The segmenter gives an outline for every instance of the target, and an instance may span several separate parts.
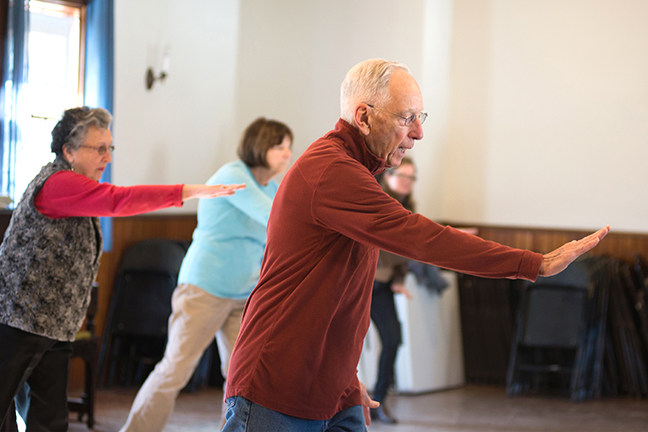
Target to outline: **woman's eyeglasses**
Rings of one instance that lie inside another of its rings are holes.
[[[414,182],[418,179],[416,178],[418,177],[405,174],[399,173],[394,173],[393,175],[401,179],[408,180]]]
[[[105,155],[108,151],[112,154],[116,147],[112,145],[108,146],[101,146],[97,147],[83,144],[79,146],[92,149],[96,151],[100,156]]]

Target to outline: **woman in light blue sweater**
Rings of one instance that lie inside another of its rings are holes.
[[[240,328],[241,315],[247,298],[257,283],[266,242],[266,229],[271,207],[278,185],[272,178],[286,170],[290,162],[293,136],[291,131],[284,123],[260,118],[249,125],[244,133],[237,151],[240,160],[223,165],[209,180],[207,184],[245,183],[248,187],[234,195],[216,200],[200,200],[198,207],[198,224],[193,234],[193,241],[181,266],[178,285],[172,297],[172,314],[169,321],[168,341],[164,356],[149,376],[136,397],[127,420],[121,431],[162,431],[173,409],[178,392],[186,385],[203,353],[216,335],[223,375],[226,376],[230,355]]]

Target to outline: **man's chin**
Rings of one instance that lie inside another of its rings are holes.
[[[385,161],[385,167],[388,168],[394,168],[399,167],[401,163],[404,156],[394,156],[388,157]]]

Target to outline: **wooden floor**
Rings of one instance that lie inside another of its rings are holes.
[[[530,397],[506,398],[504,388],[468,385],[457,389],[415,396],[393,395],[390,400],[391,411],[401,422],[395,426],[376,423],[369,427],[370,432],[536,432],[557,431],[618,432],[648,431],[648,401],[621,398],[580,403],[576,404],[560,397]],[[221,390],[209,388],[192,394],[182,392],[165,432],[185,431],[217,431],[220,424],[220,406],[222,395]],[[117,431],[125,421],[136,390],[132,389],[99,390],[95,431],[102,432]],[[86,425],[71,418],[70,431],[88,431]]]

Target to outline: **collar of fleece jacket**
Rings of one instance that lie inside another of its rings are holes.
[[[376,175],[382,173],[385,169],[385,160],[377,157],[371,152],[367,146],[364,138],[359,131],[343,119],[339,119],[334,130],[321,139],[329,139],[333,136],[342,139],[345,148],[350,156],[361,163],[368,168],[372,175]]]

